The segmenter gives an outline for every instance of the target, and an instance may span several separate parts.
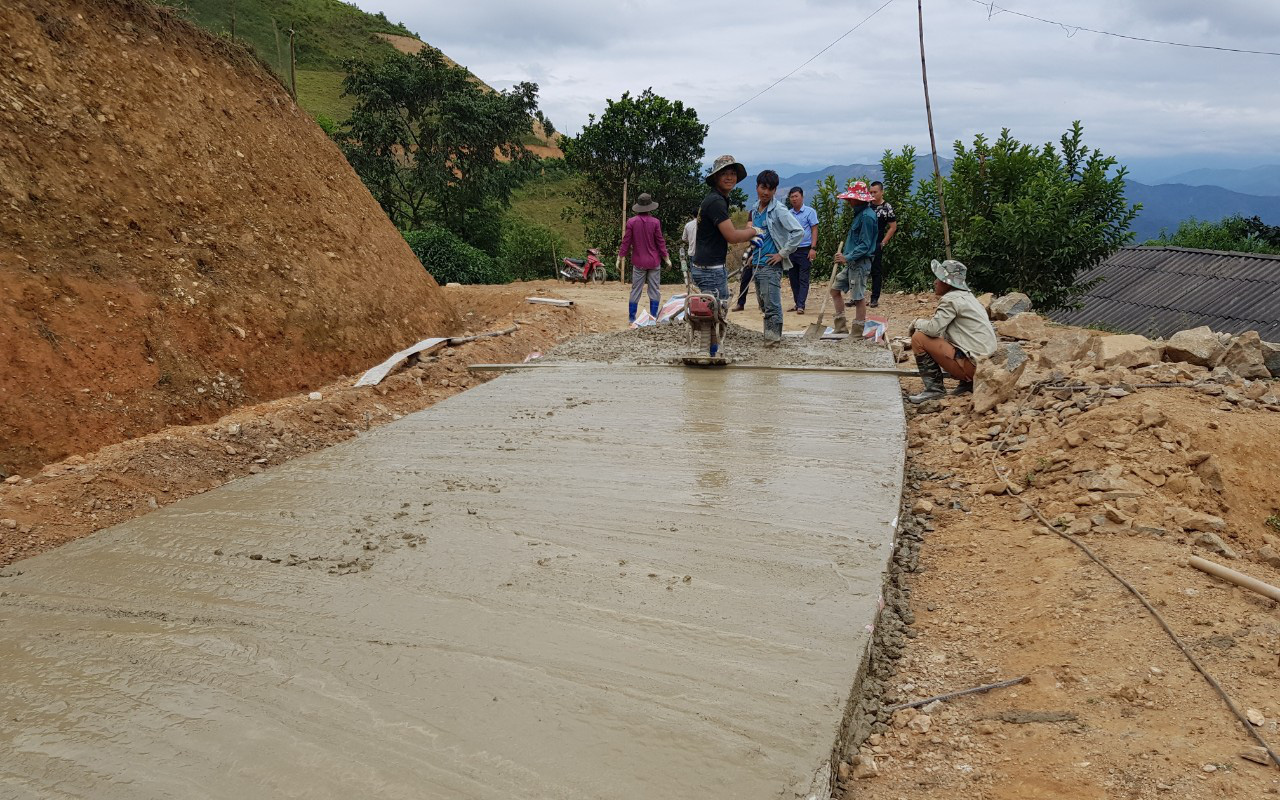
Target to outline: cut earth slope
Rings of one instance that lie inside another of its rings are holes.
[[[242,405],[276,398],[350,374],[423,337],[459,334],[459,317],[330,140],[252,55],[142,0],[94,2],[18,0],[0,6],[0,34],[7,57],[0,69],[0,326],[0,471],[16,472],[174,425],[213,420]]]

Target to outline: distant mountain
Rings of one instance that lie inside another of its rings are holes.
[[[1133,181],[1126,181],[1126,197],[1130,203],[1141,203],[1143,207],[1133,225],[1138,245],[1159,235],[1162,229],[1173,232],[1181,221],[1192,217],[1207,221],[1217,221],[1234,213],[1247,217],[1258,216],[1269,224],[1280,224],[1280,196],[1263,196],[1240,193],[1218,186],[1193,186],[1182,184],[1149,185]]]
[[[1271,164],[1243,169],[1208,168],[1196,169],[1176,174],[1152,183],[1175,184],[1184,184],[1194,186],[1216,186],[1245,194],[1267,196],[1280,196],[1280,165]]]

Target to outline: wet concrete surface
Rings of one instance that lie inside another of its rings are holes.
[[[599,367],[510,374],[348,443],[241,480],[4,569],[0,589],[0,797],[169,798],[756,798],[804,796],[830,754],[866,646],[891,542],[901,479],[904,428],[897,381],[890,376]]]

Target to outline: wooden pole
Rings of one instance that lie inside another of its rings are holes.
[[[288,30],[289,36],[289,50],[290,56],[289,71],[291,95],[296,105],[297,102],[296,71],[295,31],[292,27]]]
[[[627,219],[628,187],[628,178],[624,175],[621,211],[621,235],[625,237],[625,227]],[[619,278],[620,282],[625,283],[625,266],[619,267]]]
[[[922,0],[917,0],[919,27],[919,37],[923,84],[927,118],[931,145],[932,161],[942,223],[946,258],[951,260],[952,252],[948,221],[945,205],[943,187],[938,158],[927,79],[927,72],[925,54]]]
[[[233,42],[236,37],[236,5],[235,0],[230,0],[230,35]]]

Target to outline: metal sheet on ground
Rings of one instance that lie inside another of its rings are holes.
[[[632,369],[615,373],[546,370],[507,375],[355,440],[233,483],[8,568],[0,599],[0,796],[12,797],[175,798],[305,797],[310,798],[789,798],[806,791],[830,754],[874,617],[900,489],[904,428],[896,378],[841,374]]]

